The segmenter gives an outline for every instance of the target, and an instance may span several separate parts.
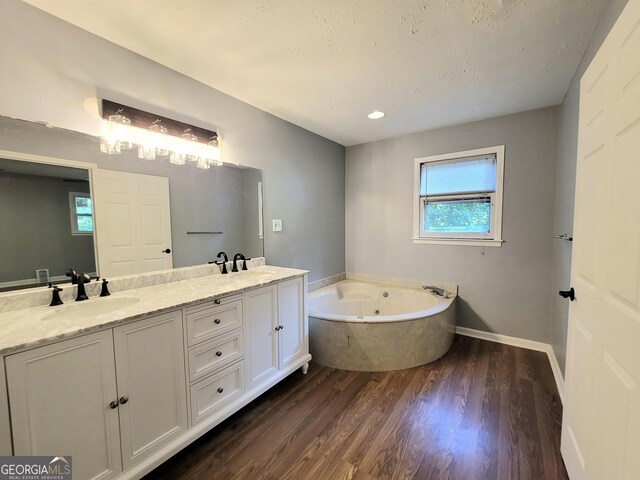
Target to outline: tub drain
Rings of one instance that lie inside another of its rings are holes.
[[[379,315],[380,314],[380,310],[378,309],[377,309],[374,311],[375,315]]]

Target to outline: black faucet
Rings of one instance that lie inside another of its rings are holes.
[[[227,254],[223,251],[218,253],[217,258],[219,258],[223,257],[223,260],[219,262],[213,262],[217,265],[222,267],[221,274],[226,274],[228,273],[226,265],[227,261],[228,263],[228,258]]]
[[[71,278],[71,282],[73,286],[74,285],[78,283],[78,276],[76,270],[72,268],[69,268],[66,273],[66,276]]]
[[[103,279],[102,284],[102,289],[100,295],[100,297],[104,297],[109,296],[111,295],[109,291],[107,286],[109,282],[105,279]]]
[[[72,285],[78,284],[79,282],[79,278],[82,277],[84,283],[88,283],[91,281],[91,277],[88,274],[84,273],[78,274],[75,269],[71,268],[69,268],[66,273],[66,276],[70,277]],[[96,280],[100,278],[96,277]]]
[[[242,270],[247,270],[246,260],[247,260],[244,255],[240,253],[236,253],[234,256],[233,263],[232,272],[238,272],[237,261],[239,259],[243,260],[243,265]]]
[[[84,279],[89,276],[83,273],[78,275],[77,276],[77,296],[75,301],[79,301],[88,300],[88,297],[85,290],[84,284],[86,280]]]
[[[63,290],[63,289],[57,286],[53,286],[52,294],[52,298],[51,302],[49,306],[55,306],[62,305],[63,303],[60,297],[59,292]]]

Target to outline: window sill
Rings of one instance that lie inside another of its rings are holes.
[[[413,238],[413,243],[416,244],[441,245],[462,246],[498,247],[500,247],[504,242],[504,240],[491,240],[469,239],[470,240],[462,239],[437,239],[417,238]]]

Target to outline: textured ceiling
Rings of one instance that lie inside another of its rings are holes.
[[[93,33],[293,123],[347,146],[407,133],[553,105],[561,102],[589,41],[606,0],[219,0],[26,0],[33,5]],[[387,114],[382,120],[370,121],[366,115],[377,108]]]

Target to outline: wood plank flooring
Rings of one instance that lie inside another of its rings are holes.
[[[492,479],[518,480],[535,479],[553,480],[568,479],[559,451],[561,404],[546,354],[457,335],[451,350],[442,358],[428,365],[401,371],[375,373],[334,370],[311,363],[307,376],[296,372],[148,475],[145,479],[302,480],[446,479],[453,480]]]

